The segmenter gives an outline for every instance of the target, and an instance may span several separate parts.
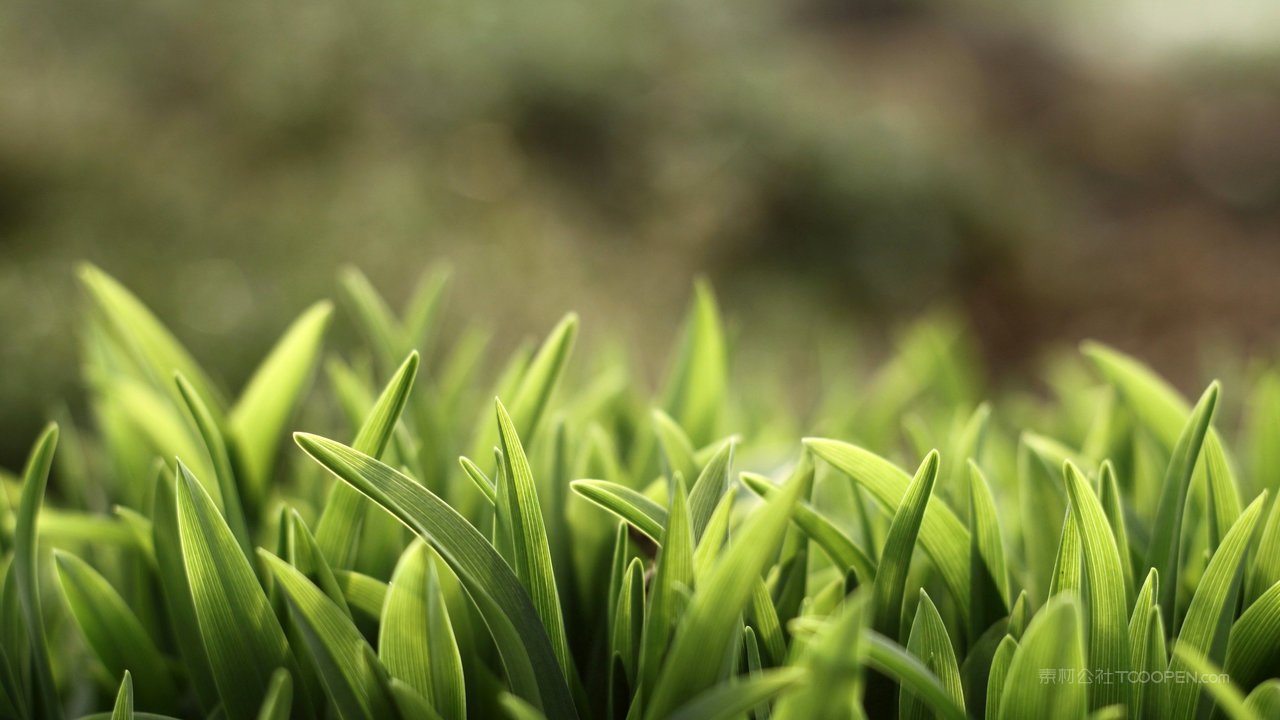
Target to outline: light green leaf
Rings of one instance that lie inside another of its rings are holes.
[[[712,458],[705,465],[690,490],[690,511],[695,542],[700,539],[720,499],[728,487],[729,467],[732,461],[734,441],[730,440],[720,446]]]
[[[938,475],[939,457],[935,450],[925,457],[910,484],[893,518],[878,565],[873,597],[873,620],[876,631],[890,638],[899,638],[906,581],[919,530],[931,497],[932,489]]]
[[[1084,716],[1087,709],[1086,684],[1078,681],[1085,669],[1078,603],[1068,594],[1053,599],[1033,617],[1011,661],[1000,706],[1000,717],[1015,720],[1023,718],[1076,718]],[[1047,672],[1053,672],[1054,682],[1041,682]],[[1061,683],[1059,671],[1066,671],[1069,681]]]
[[[482,493],[491,505],[497,502],[497,491],[495,483],[471,460],[462,455],[459,459],[459,463],[467,476]]]
[[[959,667],[952,642],[937,608],[922,588],[916,615],[911,627],[906,649],[918,658],[941,683],[951,701],[959,707],[964,708],[965,701]],[[925,720],[933,716],[928,706],[907,687],[900,689],[899,708],[899,718],[915,720]]]
[[[258,555],[268,566],[289,600],[293,618],[297,623],[327,694],[344,720],[392,717],[394,700],[382,691],[373,669],[363,660],[362,651],[369,646],[348,616],[328,597],[299,571],[283,560],[263,549],[259,549]]]
[[[1280,680],[1272,679],[1259,684],[1246,698],[1246,706],[1254,712],[1261,718],[1272,718],[1280,716]]]
[[[381,616],[389,586],[380,580],[355,571],[337,570],[334,574],[335,578],[345,597],[350,607],[370,618],[376,619]]]
[[[251,557],[252,545],[248,533],[248,528],[240,500],[240,493],[225,440],[214,416],[194,386],[178,372],[174,378],[177,388],[204,443],[217,484],[220,508],[232,532],[247,558]]]
[[[1179,684],[1191,684],[1198,687],[1203,687],[1207,693],[1230,720],[1263,720],[1246,703],[1246,698],[1223,671],[1198,651],[1180,642],[1174,646],[1174,658],[1193,675],[1198,678],[1198,682]]]
[[[700,582],[680,623],[649,703],[645,709],[646,717],[660,718],[714,683],[719,672],[718,663],[705,661],[707,657],[722,657],[732,642],[736,642],[740,622],[738,618],[748,601],[754,584],[779,548],[802,483],[794,482],[745,521],[704,582]]]
[[[1220,662],[1226,653],[1222,643],[1233,617],[1242,576],[1242,559],[1252,540],[1257,520],[1265,504],[1266,496],[1265,490],[1240,516],[1227,534],[1201,577],[1178,635],[1178,645],[1206,656],[1212,662]],[[1172,686],[1170,693],[1172,717],[1178,719],[1193,717],[1199,697],[1199,685],[1191,683],[1180,683]],[[1170,666],[1170,670],[1186,669],[1176,657]]]
[[[805,679],[806,673],[800,668],[781,668],[764,672],[746,679],[735,679],[724,682],[699,694],[670,714],[667,720],[734,720],[753,708],[792,688]]]
[[[977,463],[970,461],[968,465],[970,556],[970,611],[973,615],[968,626],[975,632],[989,627],[1000,618],[1007,615],[1009,599],[1008,567],[1005,563],[1005,553],[997,509],[988,484]]]
[[[655,541],[661,541],[667,521],[667,510],[646,496],[626,486],[603,480],[576,480],[569,484],[573,491],[589,501],[624,520]]]
[[[1080,538],[1084,570],[1086,596],[1084,624],[1087,636],[1086,656],[1090,670],[1105,673],[1118,673],[1130,670],[1126,603],[1124,593],[1123,568],[1115,539],[1102,506],[1089,483],[1074,464],[1067,460],[1063,468],[1072,518]],[[1112,682],[1090,684],[1090,708],[1096,709],[1129,701],[1126,684]]]
[[[1277,582],[1248,607],[1231,628],[1226,655],[1225,668],[1235,682],[1246,689],[1251,687],[1280,668],[1280,582]]]
[[[256,720],[288,720],[292,709],[293,687],[292,677],[287,669],[282,667],[277,669],[272,677]]]
[[[577,315],[571,313],[563,318],[551,332],[530,363],[514,393],[510,411],[511,422],[517,434],[527,442],[533,441],[542,418],[558,385],[572,350],[576,336],[578,321]]]
[[[1001,640],[992,659],[988,675],[988,681],[986,695],[986,705],[984,717],[988,720],[995,720],[1000,717],[1000,703],[1007,684],[1007,679],[1012,659],[1018,648],[1018,642],[1011,636],[1005,635]]]
[[[655,432],[667,464],[667,474],[672,477],[677,471],[687,478],[698,477],[698,465],[695,458],[695,449],[687,434],[671,417],[661,410],[655,408],[652,413]]]
[[[447,720],[462,720],[466,715],[462,660],[449,617],[430,546],[417,540],[402,556],[392,577],[379,631],[378,655],[392,677],[402,680],[429,702]]]
[[[661,668],[669,662],[669,656],[665,654],[673,631],[679,619],[679,611],[686,594],[694,589],[694,553],[692,529],[687,496],[682,478],[677,475],[671,502],[671,510],[658,554],[642,638],[640,686],[647,689],[655,687]]]
[[[177,694],[173,679],[166,665],[166,660],[128,604],[98,572],[78,557],[56,550],[54,554],[59,580],[72,615],[94,654],[112,677],[131,672],[138,675],[141,689],[140,695],[143,706],[157,708],[172,708]]]
[[[211,499],[186,467],[179,463],[176,491],[177,523],[183,564],[200,636],[207,651],[211,670],[226,713],[231,719],[255,717],[275,669],[288,664],[290,658],[284,633],[252,569],[226,523],[218,513]]]
[[[942,503],[930,503],[920,525],[918,540],[935,565],[957,605],[962,617],[969,618],[969,554],[970,539],[968,531],[951,510]],[[853,479],[885,507],[896,510],[902,502],[912,478],[892,463],[870,452],[843,442],[817,438],[805,438],[804,443],[818,456]]]
[[[373,458],[328,439],[301,433],[294,436],[302,449],[344,481],[359,489],[433,545],[461,580],[495,638],[513,690],[559,717],[576,718],[576,709],[553,648],[532,601],[516,575],[478,531],[457,512],[424,487]]]
[[[16,583],[21,614],[30,648],[30,662],[35,684],[34,711],[36,717],[57,719],[63,716],[51,668],[51,659],[44,627],[44,620],[37,567],[37,548],[36,526],[43,502],[50,469],[58,438],[58,427],[51,423],[42,433],[34,445],[24,468],[22,490],[16,517],[11,580]]]
[[[723,405],[727,387],[727,345],[718,307],[713,292],[707,283],[700,281],[695,284],[695,296],[686,318],[679,349],[668,377],[663,405],[667,412],[685,430],[695,447],[703,446],[714,438],[720,410]]]
[[[963,720],[966,716],[963,708],[956,704],[946,688],[932,672],[916,657],[892,641],[876,632],[867,630],[865,641],[868,665],[896,681],[901,686],[908,689],[918,698],[924,701],[934,713],[946,720]]]
[[[369,507],[367,500],[355,489],[345,483],[335,482],[331,488],[323,511],[316,527],[316,540],[329,564],[336,569],[348,569],[354,565],[359,548],[359,539]],[[377,458],[384,453],[407,402],[414,382],[419,364],[418,352],[411,352],[394,374],[372,406],[355,437],[353,448]]]
[[[264,497],[285,427],[314,368],[332,311],[331,303],[324,301],[310,307],[290,326],[251,378],[228,417],[228,428],[245,470],[245,486],[254,500]]]
[[[134,711],[134,695],[132,678],[129,672],[125,671],[123,677],[115,702],[114,708],[111,716],[111,720],[133,720],[135,716]]]

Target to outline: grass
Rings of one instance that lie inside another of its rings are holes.
[[[300,314],[240,393],[228,393],[133,295],[106,274],[87,266],[80,274],[91,302],[82,337],[90,423],[52,425],[37,439],[22,475],[3,477],[0,617],[0,714],[6,717],[443,718],[900,718],[1273,717],[1280,704],[1280,532],[1277,380],[1270,372],[1240,379],[1248,397],[1241,424],[1221,420],[1231,405],[1217,381],[1192,405],[1139,361],[1096,343],[1053,366],[1045,395],[983,387],[961,330],[946,321],[923,322],[870,379],[827,378],[819,407],[800,413],[761,383],[734,380],[728,370],[730,344],[711,290],[699,284],[663,387],[651,392],[615,354],[573,362],[579,320],[570,314],[538,346],[522,345],[487,378],[488,343],[472,329],[446,340],[438,311],[448,283],[434,275],[398,315],[358,272],[344,275],[342,306],[365,342],[340,354],[325,346],[334,307],[323,301]]]

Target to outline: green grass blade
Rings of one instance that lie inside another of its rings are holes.
[[[801,482],[794,482],[745,521],[704,583],[700,583],[678,628],[649,703],[645,710],[647,718],[660,718],[714,683],[719,670],[717,663],[705,661],[707,657],[721,657],[732,642],[736,642],[739,625],[738,617],[748,602],[753,586],[780,546],[795,503],[802,488]]]
[[[1086,596],[1084,624],[1087,636],[1086,657],[1090,671],[1106,673],[1118,673],[1130,670],[1126,602],[1124,592],[1124,573],[1118,548],[1104,510],[1089,482],[1070,460],[1063,467],[1072,518],[1080,538],[1083,560]],[[1128,704],[1127,686],[1117,682],[1099,682],[1089,688],[1091,710],[1117,704]]]
[[[240,498],[240,492],[222,431],[217,425],[217,421],[196,389],[182,374],[176,373],[174,379],[178,390],[205,446],[217,484],[221,510],[233,534],[247,557],[251,557],[252,546]]]
[[[449,617],[430,546],[418,540],[404,553],[392,577],[379,631],[378,655],[392,677],[402,680],[431,703],[445,720],[463,720],[466,715],[462,659]]]
[[[1065,592],[1080,592],[1083,580],[1083,567],[1081,553],[1081,543],[1079,530],[1076,524],[1070,521],[1071,508],[1067,507],[1067,520],[1063,523],[1049,591],[1049,598]]]
[[[382,693],[371,668],[362,660],[362,649],[367,647],[366,641],[347,615],[327,596],[293,566],[261,548],[258,555],[267,565],[290,602],[291,614],[299,626],[326,692],[344,720],[392,717],[394,702],[389,696]]]
[[[728,537],[728,532],[737,496],[737,487],[731,487],[721,498],[715,508],[695,549],[694,557],[695,577],[705,577],[717,559]]]
[[[603,480],[575,480],[570,484],[573,491],[587,500],[622,519],[655,541],[661,541],[667,521],[667,510],[646,496],[626,486]]]
[[[339,273],[339,281],[347,301],[355,316],[357,326],[364,336],[380,370],[389,372],[397,359],[409,349],[402,347],[403,335],[401,325],[382,297],[359,269],[347,266]]]
[[[1012,658],[1000,704],[1000,717],[1015,720],[1023,718],[1073,718],[1084,717],[1087,709],[1086,684],[1080,681],[1080,674],[1085,671],[1084,651],[1081,636],[1081,622],[1078,603],[1068,595],[1053,600],[1033,618]],[[1048,679],[1046,673],[1052,673],[1053,682],[1042,682],[1042,677]]]
[[[695,285],[695,296],[686,318],[680,346],[668,378],[663,405],[667,413],[685,429],[695,447],[700,447],[712,441],[727,389],[727,345],[719,310],[713,293],[708,284],[700,281]]]
[[[918,658],[941,683],[951,701],[960,708],[965,708],[965,703],[959,666],[951,639],[936,606],[922,588],[916,615],[910,630],[907,650]],[[924,701],[904,686],[900,691],[899,706],[899,718],[906,720],[925,720],[932,717],[932,713]]]
[[[16,517],[13,545],[14,549],[11,580],[16,583],[22,618],[30,648],[30,660],[36,691],[33,708],[37,718],[61,718],[63,715],[51,667],[51,660],[45,628],[37,565],[37,520],[42,507],[50,469],[58,438],[58,427],[50,423],[41,434],[30,453],[24,469],[21,495]]]
[[[698,477],[698,467],[695,457],[695,448],[689,437],[676,421],[660,409],[653,409],[652,416],[655,432],[667,465],[667,474],[672,477],[677,471],[687,478]]]
[[[1005,635],[1001,640],[993,656],[988,675],[988,682],[986,690],[986,705],[984,714],[985,720],[997,720],[1000,716],[1000,703],[1007,684],[1007,679],[1012,659],[1018,648],[1018,643],[1013,637]]]
[[[133,720],[135,716],[134,709],[134,692],[132,678],[129,672],[125,670],[111,716],[111,720]]]
[[[256,500],[264,496],[287,423],[315,366],[332,311],[331,303],[324,301],[310,307],[287,330],[251,378],[228,417],[228,428],[246,474],[245,485],[252,499]]]
[[[1110,461],[1105,461],[1101,466],[1099,473],[1099,498],[1116,544],[1121,564],[1127,607],[1132,607],[1135,593],[1134,582],[1134,570],[1124,509],[1114,468]]]
[[[763,672],[747,679],[735,679],[720,684],[699,694],[670,714],[667,720],[735,720],[750,710],[768,701],[805,680],[806,673],[800,668],[782,668]]]
[[[336,569],[348,569],[353,567],[359,550],[359,539],[369,507],[368,503],[358,491],[345,483],[335,482],[331,488],[323,511],[316,527],[316,540],[331,566]],[[414,383],[419,365],[418,352],[411,352],[392,376],[366,416],[353,442],[353,448],[377,458],[384,453],[404,410]]]
[[[797,501],[792,519],[796,525],[827,554],[840,570],[846,571],[852,567],[862,583],[870,583],[876,576],[875,561],[847,535],[829,518],[815,510],[805,501]],[[778,493],[780,489],[763,476],[745,472],[740,475],[744,485],[766,500]]]
[[[467,476],[486,498],[491,505],[497,503],[497,492],[496,485],[475,463],[465,456],[459,456],[459,463]]]
[[[676,476],[670,514],[658,553],[642,639],[640,688],[654,689],[662,667],[670,661],[666,654],[673,630],[676,626],[683,603],[687,595],[694,587],[694,544],[687,496],[682,478]]]
[[[226,523],[218,513],[210,497],[185,467],[179,463],[176,489],[177,525],[183,563],[196,619],[219,695],[229,719],[248,718],[256,715],[275,669],[286,665],[289,655],[285,635],[251,567]]]
[[[918,538],[921,545],[933,561],[964,618],[969,618],[969,533],[951,509],[940,503],[930,503],[921,522]],[[902,502],[912,478],[892,463],[870,452],[849,444],[833,440],[806,437],[804,443],[819,457],[853,479],[885,507],[896,509]]]
[[[970,461],[968,465],[970,556],[970,628],[975,632],[989,627],[1000,618],[1006,616],[1009,608],[1009,589],[1008,568],[1005,562],[1005,552],[996,505],[985,477],[977,463]]]
[[[158,709],[172,709],[178,693],[173,678],[167,667],[165,659],[134,612],[107,580],[81,559],[73,555],[55,550],[54,554],[58,578],[71,613],[91,649],[110,675],[114,677],[129,672],[138,676],[140,689],[139,695],[143,706]]]
[[[293,689],[293,683],[292,676],[286,668],[278,668],[272,677],[256,720],[288,720],[292,709]]]
[[[501,507],[503,493],[499,492],[498,522],[508,521],[515,554],[514,566],[518,576],[529,592],[546,629],[566,677],[572,677],[574,672],[570,655],[544,518],[531,468],[512,419],[501,402],[495,402],[504,469],[498,482],[506,484],[507,507]]]
[[[479,532],[456,511],[418,483],[373,458],[328,439],[301,433],[294,436],[303,450],[338,477],[360,490],[433,545],[461,580],[493,634],[514,691],[557,717],[573,718],[577,715],[573,700],[552,645],[532,601],[516,575]]]
[[[1266,500],[1265,492],[1244,511],[1229,531],[1200,579],[1178,636],[1178,645],[1206,656],[1212,662],[1221,662],[1224,657],[1227,632],[1233,619],[1242,577],[1242,560],[1253,538],[1257,521]],[[1193,717],[1199,697],[1199,686],[1191,683],[1178,683],[1170,689],[1174,720]],[[1169,669],[1176,670],[1185,669],[1176,657]]]
[[[334,576],[352,610],[362,613],[367,617],[377,619],[381,616],[388,590],[388,584],[376,578],[355,571],[335,570]]]
[[[864,646],[869,618],[867,608],[868,595],[864,590],[850,596],[824,622],[819,631],[796,640],[798,656],[791,665],[808,671],[806,680],[776,700],[772,717],[778,720],[843,720],[850,716],[856,703],[862,701],[865,652]]]
[[[690,490],[690,511],[695,542],[700,539],[720,499],[728,487],[730,465],[733,457],[734,441],[730,440],[722,444],[702,470]]]
[[[1245,696],[1223,671],[1198,651],[1180,642],[1174,646],[1174,658],[1198,678],[1198,682],[1188,683],[1204,689],[1221,710],[1231,720],[1263,720],[1247,705]]]
[[[571,313],[563,318],[551,332],[525,371],[511,401],[510,414],[512,424],[517,434],[528,442],[533,442],[541,420],[559,383],[575,342],[578,324],[578,316]]]
[[[938,473],[939,459],[937,452],[933,451],[926,456],[906,492],[893,518],[879,562],[873,597],[873,618],[876,631],[890,638],[899,638],[905,588],[911,558]]]
[[[1258,685],[1246,698],[1246,706],[1261,718],[1269,718],[1280,717],[1280,680],[1272,679]]]
[[[887,638],[873,631],[867,631],[865,640],[868,665],[896,681],[900,686],[910,689],[914,696],[924,701],[937,716],[949,720],[963,720],[966,716],[963,708],[956,704],[946,687],[917,657]]]

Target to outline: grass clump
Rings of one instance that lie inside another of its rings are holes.
[[[1280,508],[1272,500],[1280,475],[1273,446],[1280,417],[1272,375],[1241,380],[1253,393],[1237,445],[1215,428],[1227,405],[1215,381],[1194,406],[1132,357],[1094,343],[1050,372],[1051,397],[983,388],[956,325],[931,320],[909,332],[897,353],[863,383],[834,377],[816,409],[796,413],[761,385],[730,381],[727,338],[712,293],[699,285],[663,389],[650,393],[615,356],[602,355],[591,372],[570,371],[579,320],[570,314],[537,346],[520,346],[491,378],[479,371],[490,346],[475,330],[447,340],[437,330],[446,282],[434,275],[397,315],[358,272],[344,276],[345,306],[365,338],[343,355],[325,349],[333,307],[317,303],[290,326],[242,391],[228,394],[134,296],[98,269],[81,274],[91,302],[83,337],[90,431],[66,422],[41,434],[21,475],[2,478],[3,589],[0,593],[0,714],[7,717],[443,718],[779,718],[1268,717],[1280,703]]]

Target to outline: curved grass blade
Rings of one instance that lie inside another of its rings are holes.
[[[734,449],[734,440],[729,440],[721,446],[703,468],[690,490],[689,501],[694,540],[699,541],[720,499],[728,488],[729,471]]]
[[[714,564],[728,537],[729,526],[737,494],[737,488],[731,487],[722,497],[714,510],[701,538],[697,543],[694,556],[695,577],[704,577]]]
[[[940,455],[932,450],[925,458],[909,486],[892,520],[879,563],[873,596],[873,623],[876,631],[890,638],[899,638],[905,586],[911,558],[938,472]]]
[[[640,688],[654,688],[662,667],[670,660],[666,654],[672,633],[680,617],[679,612],[688,592],[693,590],[695,581],[693,537],[687,497],[682,479],[677,475],[673,492],[669,521],[666,526],[658,556],[642,636]]]
[[[970,539],[968,531],[951,510],[942,503],[930,503],[921,522],[918,537],[919,542],[933,561],[966,622],[970,615],[969,600],[969,551]],[[806,438],[803,443],[821,458],[854,480],[887,508],[898,508],[902,502],[912,478],[892,463],[868,451],[843,442],[818,438]]]
[[[861,701],[863,693],[865,638],[869,618],[866,609],[868,597],[866,591],[859,591],[849,597],[825,622],[819,631],[797,640],[798,656],[791,666],[808,672],[804,682],[779,698],[775,705],[773,716],[777,720],[842,720],[849,717],[855,704]],[[833,698],[843,699],[833,703]]]
[[[780,546],[795,503],[802,488],[802,482],[793,482],[746,520],[704,582],[700,582],[681,621],[645,712],[648,718],[660,718],[714,683],[719,670],[718,663],[705,661],[707,657],[722,657],[732,642],[738,641],[739,617],[750,597],[753,586]]]
[[[333,572],[335,578],[350,608],[372,619],[378,619],[381,615],[389,588],[387,584],[378,579],[355,571],[339,570]]]
[[[1224,656],[1226,639],[1233,618],[1242,577],[1242,560],[1252,540],[1257,520],[1266,501],[1265,490],[1241,515],[1229,531],[1200,579],[1178,636],[1178,645],[1204,655],[1212,662],[1220,662]],[[1180,683],[1172,686],[1170,693],[1172,717],[1176,719],[1193,717],[1199,698],[1199,685],[1192,683]],[[1173,670],[1186,669],[1176,657],[1169,667]]]
[[[1225,668],[1234,681],[1244,688],[1248,689],[1269,675],[1273,675],[1280,666],[1280,582],[1277,582],[1248,607],[1231,628],[1226,655]]]
[[[481,492],[491,505],[497,503],[497,492],[496,485],[475,463],[465,456],[459,457],[459,463],[467,476]]]
[[[1086,686],[1083,682],[1040,683],[1041,674],[1050,668],[1057,673],[1065,670],[1074,682],[1085,670],[1078,603],[1068,595],[1054,599],[1033,618],[1012,658],[1000,704],[1000,717],[1009,719],[1053,717],[1071,718],[1084,716],[1087,709]]]
[[[323,511],[316,527],[316,540],[323,554],[333,569],[348,569],[354,565],[359,549],[359,538],[367,515],[368,503],[358,491],[345,483],[337,482],[331,488]],[[396,371],[369,411],[355,437],[352,447],[376,458],[384,453],[406,405],[421,361],[417,352],[411,352]]]
[[[251,557],[252,545],[240,499],[240,493],[232,467],[231,459],[222,433],[215,418],[193,385],[180,373],[175,373],[174,381],[202,439],[214,473],[221,502],[221,510],[228,525],[247,558]]]
[[[1006,616],[1009,608],[1009,590],[1008,569],[1005,563],[1005,551],[995,502],[986,479],[977,463],[968,461],[970,556],[970,628],[975,631],[989,627],[1000,618]]]
[[[228,717],[235,719],[255,717],[276,668],[287,665],[290,658],[284,631],[272,610],[252,568],[211,499],[185,466],[179,463],[176,491],[177,524],[181,555],[195,616],[214,680]]]
[[[392,577],[380,625],[378,647],[379,657],[392,677],[403,681],[429,702],[445,720],[463,720],[466,715],[462,658],[453,632],[430,546],[417,540],[403,555]]]
[[[792,519],[799,528],[825,552],[843,572],[852,567],[862,583],[870,583],[876,576],[875,562],[847,535],[828,518],[802,500],[796,503]],[[779,488],[765,477],[751,473],[743,472],[740,477],[744,485],[761,497],[767,500],[779,492]]]
[[[881,634],[868,630],[865,639],[868,665],[893,679],[904,688],[909,688],[914,696],[924,701],[937,716],[949,720],[963,720],[966,716],[963,708],[956,704],[946,688],[920,660]]]
[[[733,720],[804,681],[806,674],[804,670],[797,668],[782,668],[764,671],[745,680],[729,680],[699,694],[670,714],[667,720]]]
[[[366,641],[347,615],[300,572],[283,560],[263,549],[257,552],[269,568],[290,602],[290,607],[327,693],[341,717],[350,720],[371,717],[393,717],[394,700],[382,692],[371,667],[362,660],[362,650],[368,647]]]
[[[727,388],[727,346],[719,310],[713,292],[707,283],[700,280],[695,285],[695,296],[686,317],[679,350],[669,375],[663,405],[666,411],[684,428],[695,447],[701,447],[713,439]]]
[[[689,437],[676,421],[660,409],[655,408],[652,412],[655,433],[667,464],[667,474],[672,477],[677,471],[687,478],[698,476],[698,465],[694,455],[696,451]]]
[[[1134,571],[1124,510],[1120,495],[1113,464],[1109,461],[1103,461],[1099,471],[1099,498],[1119,553],[1124,584],[1127,607],[1132,607],[1135,593],[1134,584]]]
[[[577,314],[570,313],[563,318],[550,333],[525,371],[511,401],[510,418],[516,433],[528,442],[532,442],[552,395],[557,387],[574,345],[578,324]]]
[[[129,672],[125,670],[111,716],[111,720],[134,720],[134,694],[132,678]]]
[[[292,677],[288,670],[282,667],[276,670],[271,679],[267,693],[257,716],[257,720],[288,720],[292,707],[293,685]]]
[[[339,273],[339,281],[348,302],[356,317],[358,329],[363,333],[380,369],[386,373],[394,366],[395,360],[408,349],[402,347],[402,329],[393,312],[365,275],[356,267],[346,267]]]
[[[1246,698],[1246,706],[1261,718],[1272,718],[1280,716],[1280,680],[1272,679],[1257,686]]]
[[[500,401],[495,401],[504,468],[498,482],[506,484],[505,498],[508,504],[503,506],[504,492],[498,493],[497,524],[508,523],[513,546],[516,573],[528,591],[541,618],[566,677],[574,677],[574,672],[567,639],[545,523],[531,468],[512,419]]]
[[[1071,515],[1081,543],[1086,596],[1084,624],[1087,636],[1086,656],[1090,670],[1105,673],[1120,673],[1130,669],[1126,604],[1124,593],[1124,576],[1118,548],[1105,513],[1089,482],[1074,464],[1068,461],[1063,465]],[[1120,683],[1091,683],[1089,701],[1092,709],[1128,702],[1126,687]]]
[[[909,634],[907,650],[918,658],[940,682],[952,702],[960,708],[966,707],[959,667],[952,642],[941,617],[936,607],[925,591],[921,589],[917,612]],[[924,720],[933,716],[926,703],[904,686],[900,691],[899,704],[899,717],[912,720]]]
[[[373,458],[326,438],[300,433],[294,437],[303,450],[338,477],[360,490],[433,545],[462,581],[493,634],[514,691],[539,705],[556,717],[577,717],[573,699],[553,648],[530,597],[514,573],[479,532],[457,512],[424,487]]]
[[[1166,660],[1163,656],[1154,662],[1148,655],[1150,651],[1150,628],[1154,615],[1158,613],[1157,599],[1159,595],[1158,582],[1158,571],[1151,569],[1135,601],[1134,609],[1129,621],[1127,630],[1131,668],[1140,671],[1146,669],[1153,664],[1164,665]],[[1134,717],[1145,717],[1145,700],[1148,694],[1147,688],[1139,686],[1131,689],[1130,696],[1130,714]]]
[[[173,678],[166,665],[166,660],[128,604],[99,573],[78,557],[55,550],[54,555],[59,580],[72,615],[91,649],[112,677],[131,672],[139,676],[142,704],[147,707],[172,708],[178,693]]]
[[[38,438],[28,458],[23,474],[23,483],[14,532],[11,581],[16,584],[21,614],[30,648],[30,660],[36,692],[33,702],[36,717],[57,719],[63,716],[53,676],[50,654],[44,626],[44,618],[37,571],[37,546],[36,527],[58,438],[58,427],[50,423]]]
[[[229,414],[227,426],[245,471],[244,481],[250,498],[256,501],[265,495],[271,471],[282,440],[285,427],[314,368],[332,312],[332,304],[326,300],[309,307],[287,330],[252,377]]]
[[[986,704],[984,716],[987,720],[995,720],[1000,717],[1000,703],[1007,683],[1007,679],[1012,659],[1018,648],[1018,642],[1011,636],[1005,635],[1001,640],[993,656],[988,675],[988,681],[986,691]]]
[[[1207,693],[1230,720],[1263,720],[1246,703],[1246,698],[1223,671],[1199,652],[1182,643],[1176,643],[1174,649],[1174,658],[1198,677],[1198,681],[1192,684],[1203,687]]]
[[[576,480],[570,483],[571,489],[585,499],[619,517],[656,542],[661,542],[667,521],[667,509],[637,491],[619,484],[603,480],[591,480]]]

